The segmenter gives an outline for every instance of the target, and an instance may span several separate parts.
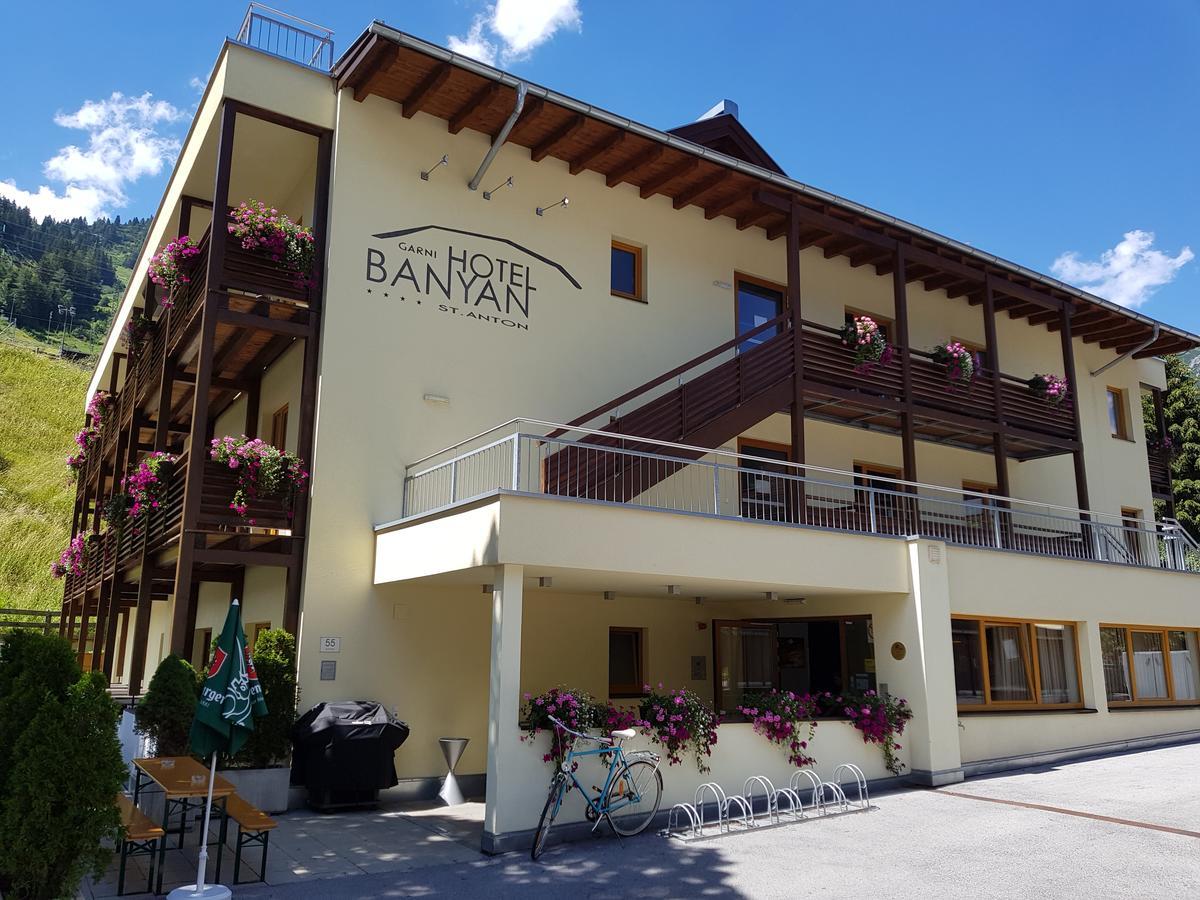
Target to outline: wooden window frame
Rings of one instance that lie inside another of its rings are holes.
[[[1110,395],[1115,395],[1117,399],[1117,431],[1113,432],[1110,425],[1110,433],[1112,438],[1125,441],[1133,441],[1131,434],[1129,403],[1128,393],[1125,389],[1108,385],[1106,389],[1106,418],[1108,413],[1108,402]]]
[[[747,448],[765,450],[785,453],[790,461],[791,455],[791,445],[754,438],[737,437],[737,447],[739,453],[744,453]]]
[[[733,274],[733,290],[734,300],[733,309],[734,319],[733,323],[735,336],[737,336],[738,323],[740,316],[740,292],[739,287],[742,283],[746,283],[779,293],[781,297],[781,303],[780,308],[781,314],[789,310],[786,285],[782,284],[754,275],[735,270]]]
[[[640,246],[621,241],[614,238],[611,242],[610,251],[610,294],[621,298],[644,303],[648,302],[645,295],[644,258],[644,248]],[[618,290],[612,285],[611,270],[611,250],[618,250],[630,253],[634,256],[634,269],[635,293],[630,293]]]
[[[285,403],[272,414],[271,426],[272,430],[271,437],[272,446],[281,451],[286,449],[287,430],[289,407],[289,403]],[[277,444],[276,440],[279,431],[282,431],[282,438]],[[282,428],[279,427],[282,420]]]
[[[844,306],[843,322],[844,324],[846,316],[857,317],[869,317],[885,329],[887,344],[895,346],[896,335],[895,318],[886,316],[867,310],[855,307]]]
[[[957,708],[960,714],[983,712],[1059,711],[1084,709],[1084,685],[1080,650],[1081,630],[1078,622],[1045,618],[1031,619],[951,613],[951,620],[976,621],[980,646],[981,673],[984,692],[984,702],[976,704],[958,703]],[[1022,626],[1025,633],[1025,645],[1028,649],[1029,658],[1023,660],[1032,699],[1025,701],[992,701],[985,628],[987,625]],[[1037,625],[1056,625],[1071,626],[1074,630],[1074,650],[1076,674],[1080,700],[1068,703],[1045,703],[1040,700],[1042,689],[1040,673],[1040,663],[1036,649],[1036,629]]]
[[[1124,633],[1130,692],[1134,699],[1126,701],[1118,700],[1107,700],[1107,687],[1105,693],[1108,706],[1117,708],[1195,707],[1200,706],[1200,699],[1176,699],[1168,636],[1169,632],[1178,631],[1195,633],[1200,641],[1200,628],[1184,626],[1134,625],[1114,623],[1100,623],[1098,627],[1102,629],[1121,629]],[[1168,691],[1168,698],[1155,698],[1137,699],[1136,670],[1133,665],[1132,632],[1154,633],[1159,635],[1162,641],[1165,677]]]
[[[646,629],[637,627],[621,626],[609,626],[608,632],[609,640],[609,653],[610,665],[608,687],[608,695],[610,699],[627,699],[647,696],[644,689],[646,668],[646,646],[645,635]],[[614,684],[611,679],[611,641],[614,634],[631,634],[636,635],[636,651],[638,674],[641,683],[625,685]]]

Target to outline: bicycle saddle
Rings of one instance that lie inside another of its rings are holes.
[[[636,736],[636,731],[632,728],[626,728],[628,729],[619,730],[610,732],[610,735],[613,739],[618,740],[630,739]]]

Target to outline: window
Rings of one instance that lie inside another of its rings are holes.
[[[742,335],[780,316],[785,308],[785,287],[740,274],[735,274],[735,313],[737,334]],[[780,332],[776,326],[759,332],[739,345],[738,352],[743,352],[776,336]]]
[[[640,301],[645,301],[644,291],[643,250],[639,247],[613,240],[611,246],[611,293],[617,296]]]
[[[896,519],[900,517],[900,498],[895,495],[901,488],[892,481],[902,478],[902,471],[897,468],[872,463],[856,461],[853,465],[853,470],[856,476],[854,480],[856,486],[872,488],[872,491],[856,491],[856,503],[860,508],[860,514],[869,518],[873,513],[875,520],[871,530],[888,530],[889,526],[878,521],[882,517]],[[878,493],[880,490],[893,493]]]
[[[269,622],[261,622],[247,623],[245,627],[245,631],[250,650],[253,651],[262,632],[270,630],[272,624]]]
[[[990,368],[990,358],[987,350],[982,344],[952,336],[951,340],[961,344],[966,349],[976,357],[983,368]]]
[[[286,449],[287,425],[288,417],[288,405],[285,404],[273,414],[272,421],[271,442],[272,446],[282,451]]]
[[[887,343],[891,344],[894,331],[894,323],[889,319],[874,313],[846,306],[844,314],[844,324],[848,325],[852,324],[854,317],[861,317],[865,316],[870,318],[877,324],[884,339]]]
[[[644,694],[644,678],[643,633],[642,629],[611,627],[609,631],[609,697],[625,697],[640,696]]]
[[[1122,534],[1124,545],[1129,554],[1128,562],[1135,564],[1142,564],[1147,558],[1143,550],[1142,511],[1139,509],[1123,507],[1121,511],[1123,530]],[[1155,536],[1151,534],[1150,539],[1156,547],[1157,540]]]
[[[788,461],[791,449],[786,445],[739,439],[737,448],[741,454],[755,458],[742,460],[742,470],[739,474],[741,497],[740,513],[742,517],[762,521],[790,521],[788,510],[788,489],[796,483],[780,476],[790,470],[771,461]]]
[[[792,691],[798,694],[850,690],[864,691],[876,688],[874,639],[870,617],[845,617],[754,621],[718,620],[714,622],[715,684],[715,703],[722,714],[735,714],[746,693],[779,690]]]
[[[1075,625],[1068,623],[1038,622],[961,617],[953,617],[951,623],[952,646],[956,691],[960,708],[1009,708],[1063,706],[1079,706],[1081,702],[1079,669]]]
[[[1107,699],[1113,705],[1200,703],[1200,633],[1195,629],[1173,629],[1148,626],[1101,625],[1100,631],[1103,668]]]
[[[1130,440],[1128,408],[1124,390],[1109,386],[1106,391],[1107,408],[1111,435],[1115,438],[1126,440]]]
[[[198,670],[203,673],[207,672],[208,667],[211,660],[212,628],[196,630],[193,660]]]
[[[963,495],[963,502],[969,506],[981,510],[995,506],[995,502],[992,498],[998,494],[998,488],[992,484],[963,480],[962,485],[963,492],[971,492]],[[986,496],[976,496],[981,494]]]

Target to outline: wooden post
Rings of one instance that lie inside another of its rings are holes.
[[[903,468],[903,480],[914,483],[918,477],[912,404],[912,362],[907,297],[906,260],[903,245],[897,244],[894,257],[893,278],[894,306],[896,329],[895,339],[901,366],[902,393],[904,408],[901,414],[901,429]],[[919,529],[919,508],[917,500],[904,505],[908,533],[917,533]],[[905,491],[912,492],[913,487],[906,487]]]
[[[174,600],[171,634],[171,652],[184,657],[195,636],[187,629],[194,602],[192,583],[194,555],[198,538],[195,532],[199,518],[206,454],[205,439],[208,433],[209,397],[213,373],[213,357],[220,290],[223,283],[226,236],[223,229],[228,199],[237,109],[228,101],[224,101],[222,111],[213,202],[213,217],[201,325],[190,432],[190,445],[181,522],[181,534],[173,594]]]
[[[999,351],[995,315],[995,299],[992,281],[989,275],[984,284],[983,305],[984,325],[986,348],[992,385],[993,413],[995,420],[1000,427],[994,435],[993,446],[997,489],[1001,496],[1007,497],[1011,494],[1007,461],[1007,440],[1003,427],[1005,423],[1003,403],[1003,388],[1000,373]]]
[[[130,668],[129,693],[135,697],[139,695],[144,674],[147,655],[148,630],[153,600],[152,596],[153,578],[152,572],[144,557],[140,576],[134,618],[134,638]]]
[[[1069,386],[1069,400],[1073,412],[1074,438],[1079,446],[1073,453],[1075,477],[1077,490],[1077,502],[1079,509],[1087,511],[1090,507],[1080,421],[1080,403],[1081,391],[1077,380],[1073,349],[1071,325],[1071,308],[1065,304],[1060,313],[1060,334],[1065,378]]]
[[[1170,462],[1171,456],[1161,445],[1169,437],[1167,429],[1163,399],[1163,392],[1157,388],[1151,388],[1151,395],[1154,409],[1155,421],[1160,443],[1160,448],[1157,452],[1167,471],[1169,497],[1164,501],[1165,507],[1164,513],[1167,518],[1175,518],[1175,508],[1173,478]]]

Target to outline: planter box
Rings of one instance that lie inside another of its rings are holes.
[[[235,785],[236,793],[246,801],[266,813],[271,814],[286,812],[289,807],[289,782],[290,770],[287,766],[261,769],[232,769],[222,770],[218,773]]]

